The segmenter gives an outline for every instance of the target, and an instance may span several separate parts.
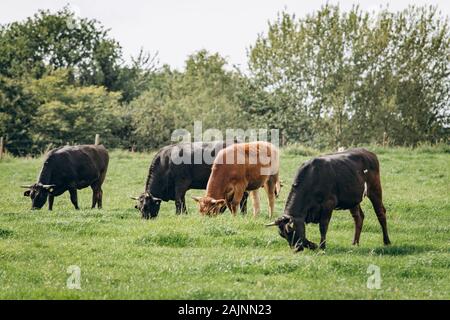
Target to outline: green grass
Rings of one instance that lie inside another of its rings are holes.
[[[21,184],[35,181],[43,159],[6,158],[0,162],[0,298],[76,299],[83,298],[113,299],[117,298],[138,299],[330,299],[450,299],[450,154],[445,149],[441,152],[401,149],[380,149],[385,205],[388,211],[388,226],[393,245],[387,248],[382,245],[381,231],[369,201],[364,199],[363,206],[366,217],[359,248],[352,246],[354,223],[348,211],[336,211],[330,223],[327,251],[305,251],[294,255],[275,229],[262,226],[268,221],[265,194],[261,192],[264,207],[257,220],[250,215],[233,218],[227,213],[215,218],[199,217],[195,203],[188,199],[190,215],[175,216],[174,203],[163,203],[159,218],[151,221],[141,220],[129,195],[137,195],[143,188],[151,155],[112,151],[109,171],[104,187],[104,210],[90,210],[91,190],[86,189],[79,192],[80,211],[73,210],[67,193],[55,199],[54,211],[30,211],[30,199],[22,196]],[[308,157],[291,151],[282,153],[281,179],[289,186],[298,167]],[[382,280],[381,289],[367,289],[367,268],[371,263],[380,267]],[[67,267],[77,265],[81,270],[81,290],[67,289]],[[276,212],[281,216],[288,190],[286,186],[276,204]],[[318,225],[308,225],[307,236],[317,243],[319,236]],[[189,193],[200,195],[202,190]]]

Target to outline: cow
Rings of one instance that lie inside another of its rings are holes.
[[[211,175],[208,182],[205,196],[192,198],[198,202],[201,215],[217,215],[226,205],[235,216],[239,204],[245,191],[251,191],[254,208],[254,217],[259,213],[259,200],[258,189],[264,187],[268,197],[269,203],[269,217],[273,216],[275,197],[279,194],[281,185],[279,179],[279,153],[277,148],[270,143],[262,141],[234,144],[220,151],[214,161]]]
[[[380,180],[380,173],[379,162],[376,155],[363,148],[358,148],[332,154],[324,155],[305,162],[298,170],[285,206],[284,215],[266,226],[278,226],[280,235],[287,240],[290,246],[296,251],[301,251],[305,248],[316,249],[318,245],[306,239],[305,230],[305,223],[318,223],[321,236],[320,249],[326,249],[326,234],[333,210],[350,210],[355,224],[354,245],[359,245],[360,234],[362,229],[364,217],[360,204],[365,196],[370,199],[382,229],[384,245],[390,244],[387,228],[386,211],[382,201],[382,190]]]
[[[207,142],[180,143],[167,146],[160,149],[154,157],[152,161],[149,169],[144,191],[139,197],[130,197],[138,202],[135,208],[141,212],[141,217],[145,219],[156,218],[159,212],[162,201],[175,201],[176,214],[187,213],[185,198],[186,192],[191,189],[205,189],[207,185],[211,172],[213,161],[218,151],[224,148],[229,144],[233,144],[233,141],[226,142],[222,141]],[[241,203],[241,211],[246,213],[247,193]]]
[[[52,211],[54,198],[68,190],[70,194],[70,199],[76,210],[79,210],[77,194],[77,189],[82,189],[90,186],[93,192],[92,201],[92,209],[96,206],[100,209],[102,206],[102,198],[103,192],[101,188],[105,178],[108,166],[109,156],[106,148],[102,145],[80,145],[76,146],[66,146],[50,150],[44,158],[44,163],[38,178],[38,182],[32,185],[21,186],[28,189],[23,195],[31,197],[32,203],[32,209],[38,209],[42,208],[48,199],[48,209]]]

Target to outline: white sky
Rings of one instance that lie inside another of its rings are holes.
[[[160,62],[168,64],[176,68],[181,68],[188,55],[200,49],[206,49],[212,52],[218,52],[232,64],[245,68],[247,59],[246,51],[249,46],[254,43],[258,34],[267,30],[267,22],[274,19],[279,12],[286,8],[291,13],[301,16],[320,8],[327,0],[306,1],[294,0],[200,0],[88,0],[1,0],[0,5],[0,24],[24,19],[41,9],[57,10],[68,4],[79,16],[98,19],[106,28],[111,28],[110,35],[120,43],[126,58],[139,52],[141,47],[150,52],[158,52]],[[430,4],[437,5],[443,14],[450,16],[450,0],[397,0],[389,2],[389,9],[394,10],[402,9],[411,4]],[[361,8],[370,11],[378,9],[381,5],[385,6],[386,0],[335,1],[329,0],[329,3],[340,3],[342,9],[347,10],[356,2]]]

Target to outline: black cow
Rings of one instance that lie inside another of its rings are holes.
[[[71,201],[78,210],[77,189],[82,189],[91,186],[93,191],[92,204],[93,209],[95,206],[102,207],[102,191],[101,187],[106,175],[109,159],[108,153],[103,145],[80,145],[78,146],[67,146],[54,149],[48,152],[45,158],[43,167],[39,176],[38,182],[29,186],[21,186],[30,190],[25,191],[24,196],[30,196],[32,200],[32,209],[41,209],[49,197],[49,210],[52,210],[54,197],[62,194],[68,190],[70,194]]]
[[[390,244],[387,228],[386,217],[386,211],[382,201],[382,190],[380,180],[379,162],[376,155],[364,149],[360,148],[319,157],[306,162],[299,168],[286,203],[284,215],[268,225],[277,225],[281,236],[285,238],[296,251],[300,251],[304,248],[316,249],[318,245],[306,239],[305,230],[305,223],[319,223],[321,237],[320,248],[325,249],[326,233],[333,209],[349,209],[354,219],[355,225],[354,245],[358,245],[364,218],[360,205],[364,196],[368,196],[371,201],[380,224],[382,228],[384,245]]]
[[[161,202],[175,200],[176,212],[178,214],[187,212],[185,201],[185,194],[190,189],[205,189],[207,185],[211,172],[213,161],[219,151],[227,146],[227,142],[218,141],[216,142],[205,142],[181,143],[167,146],[159,150],[152,161],[145,186],[145,191],[138,197],[131,198],[140,202],[134,207],[141,211],[142,218],[148,219],[157,217],[159,211]],[[241,211],[246,213],[246,204],[248,193],[246,193],[241,203]]]

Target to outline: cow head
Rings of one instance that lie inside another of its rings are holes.
[[[137,205],[135,205],[135,208],[139,210],[141,213],[142,218],[147,219],[152,218],[150,219],[156,218],[159,212],[162,199],[157,198],[153,196],[150,193],[146,192],[137,197],[130,197],[133,199],[138,201]]]
[[[36,183],[36,184],[24,186],[20,186],[23,188],[27,188],[28,190],[24,192],[24,196],[30,197],[32,201],[32,210],[36,209],[40,209],[43,207],[47,200],[48,195],[52,193],[55,187],[55,185],[45,185],[41,183]]]
[[[211,197],[206,196],[204,197],[192,197],[199,205],[199,209],[201,214],[204,215],[216,215],[222,212],[223,212],[223,207],[226,206],[226,201],[227,200],[223,199],[218,200]]]
[[[299,246],[300,237],[297,233],[296,235],[294,218],[292,216],[284,215],[273,222],[265,225],[268,226],[278,226],[278,230],[281,237],[285,238],[288,242],[290,247],[298,251],[302,249],[302,246]]]

